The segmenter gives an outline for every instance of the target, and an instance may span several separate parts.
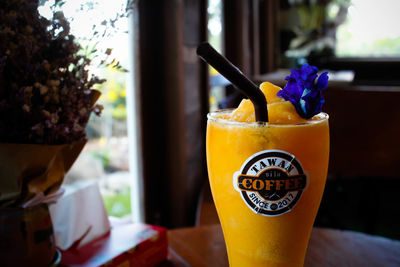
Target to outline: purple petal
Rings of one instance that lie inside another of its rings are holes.
[[[328,84],[328,78],[329,80],[328,72],[325,72],[321,74],[318,79],[316,85],[315,84],[316,89],[321,90],[323,90],[327,88]]]
[[[328,83],[328,74],[326,71],[320,75],[316,83],[315,82],[318,76],[318,70],[316,67],[305,64],[301,68],[292,70],[290,76],[286,76],[287,84],[283,89],[277,93],[277,95],[292,103],[301,117],[308,119],[321,112],[324,101],[321,91],[327,87]]]

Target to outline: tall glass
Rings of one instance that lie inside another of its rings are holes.
[[[329,135],[328,114],[321,113],[305,124],[291,125],[282,125],[234,122],[224,119],[231,110],[223,110],[208,114],[207,137],[207,164],[211,190],[225,238],[230,266],[303,266],[308,243],[313,224],[322,196],[326,180],[329,155]]]

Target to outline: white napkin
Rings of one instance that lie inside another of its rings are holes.
[[[97,182],[83,182],[85,183],[75,184],[72,186],[64,186],[65,190],[64,194],[56,203],[49,206],[54,231],[56,246],[62,250],[66,250],[72,246],[80,247],[101,236],[110,231],[110,225]]]

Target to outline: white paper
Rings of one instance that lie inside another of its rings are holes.
[[[56,246],[64,251],[79,242],[78,248],[101,236],[110,231],[110,225],[97,182],[85,182],[64,187],[66,190],[63,196],[56,203],[49,206],[50,210],[50,213],[53,224]]]

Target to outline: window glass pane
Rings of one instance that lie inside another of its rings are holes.
[[[131,212],[129,161],[127,129],[126,84],[128,60],[129,39],[128,32],[128,20],[126,16],[126,0],[84,0],[82,1],[61,1],[62,5],[56,8],[61,10],[70,23],[71,31],[83,48],[80,52],[90,57],[92,61],[91,73],[108,80],[98,88],[103,94],[97,102],[105,107],[101,116],[92,115],[87,128],[88,142],[84,149],[64,180],[64,184],[74,186],[72,184],[90,180],[98,181],[108,215],[121,217],[128,216]],[[39,11],[44,16],[51,17],[54,6],[54,0],[42,0],[43,4]]]
[[[222,5],[221,0],[209,0],[208,5],[208,30],[209,42],[218,52],[222,53]],[[214,110],[218,109],[218,102],[224,98],[224,86],[227,82],[215,69],[209,66],[210,76],[210,84],[211,82],[210,91],[210,97],[209,101],[210,110]]]
[[[222,5],[221,0],[209,0],[208,5],[208,27],[209,41],[212,46],[218,51],[221,53],[222,47]]]
[[[352,0],[348,8],[347,19],[342,25],[338,27],[336,35],[337,41],[335,54],[340,57],[400,57],[400,18],[399,14],[400,8],[400,1],[396,0]]]
[[[327,1],[317,0],[313,1],[299,0],[280,1],[279,24],[280,68],[293,68],[308,61],[316,62],[320,59],[325,62],[327,58],[338,57],[356,57],[360,58],[385,57],[400,57],[400,17],[397,13],[400,9],[400,0],[337,0]]]

